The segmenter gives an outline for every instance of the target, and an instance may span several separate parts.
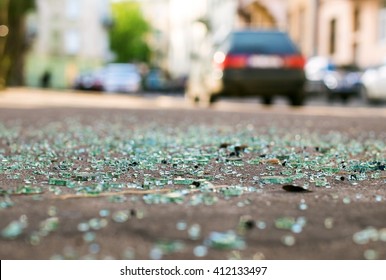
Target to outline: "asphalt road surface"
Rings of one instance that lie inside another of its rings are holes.
[[[194,108],[181,97],[160,96],[143,98],[137,96],[105,95],[20,89],[13,89],[0,93],[0,259],[296,259],[386,259],[386,111],[384,107],[368,108],[359,106],[317,105],[295,108],[282,104],[266,107],[257,103],[221,101],[212,108]]]

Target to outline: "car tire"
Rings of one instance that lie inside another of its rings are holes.
[[[367,88],[366,89],[365,85],[361,85],[360,88],[360,95],[361,101],[362,99],[365,104],[374,104],[375,102],[371,99],[369,98]]]
[[[186,99],[187,99],[189,103],[193,104],[194,106],[207,107],[211,106],[214,103],[218,100],[218,96],[209,94],[199,95],[186,94]]]
[[[326,91],[326,99],[329,104],[330,104],[334,103],[335,99],[335,97],[333,93],[329,91]]]
[[[218,99],[218,96],[210,94],[205,94],[200,97],[198,101],[198,104],[203,107],[209,107],[213,105]]]
[[[337,96],[336,96],[337,94],[335,93],[326,86],[324,84],[323,87],[322,93],[325,97],[327,102],[330,104],[334,103],[335,99],[336,101]]]
[[[262,99],[263,104],[268,106],[273,104],[273,97],[271,96],[263,96]]]
[[[305,92],[302,90],[300,90],[294,93],[294,94],[290,96],[290,105],[293,106],[303,106],[305,102]]]
[[[349,101],[349,94],[344,93],[344,94],[341,95],[341,100],[343,104],[347,104]]]
[[[194,95],[189,93],[185,93],[185,99],[188,103],[193,105],[197,105],[199,101],[199,99],[197,95]]]

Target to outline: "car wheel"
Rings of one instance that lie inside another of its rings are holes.
[[[185,95],[185,100],[189,103],[195,105],[197,105],[199,100],[198,96],[193,94],[189,92],[186,92]]]
[[[347,104],[349,100],[349,95],[347,94],[342,94],[341,96],[341,100],[343,104]]]
[[[303,106],[305,102],[305,94],[303,90],[300,90],[294,94],[290,96],[290,102],[291,106]]]
[[[198,104],[203,107],[207,107],[211,106],[218,100],[218,96],[210,94],[206,94],[199,97]]]
[[[332,103],[334,102],[335,98],[334,94],[331,92],[326,92],[326,98],[327,102],[331,104]]]
[[[209,103],[212,104],[218,101],[219,100],[219,96],[217,95],[211,95],[209,99]]]
[[[327,102],[331,104],[332,103],[335,101],[337,93],[335,93],[331,90],[326,87],[324,87],[323,91]]]
[[[263,96],[262,99],[263,104],[266,105],[272,105],[273,101],[273,97],[271,96]]]
[[[208,107],[218,100],[218,97],[215,95],[203,94],[205,95],[197,95],[187,94],[186,97],[189,102],[195,106]]]
[[[372,104],[374,102],[369,98],[367,88],[363,85],[361,85],[360,88],[360,97],[363,102],[368,104]]]

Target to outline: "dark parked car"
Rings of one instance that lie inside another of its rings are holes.
[[[77,77],[74,82],[74,88],[80,90],[84,90],[99,91],[103,90],[103,73],[104,73],[103,69],[99,69],[97,70],[93,70],[84,72],[77,76]]]
[[[328,100],[332,101],[337,98],[341,99],[344,102],[348,101],[350,98],[359,96],[360,88],[361,72],[359,68],[354,65],[337,66],[330,59],[323,57],[313,57],[308,60],[305,67],[307,81],[305,86],[306,90],[309,94],[321,94],[326,95]]]
[[[189,78],[186,96],[190,99],[197,102],[210,103],[220,96],[260,96],[265,104],[271,104],[275,96],[281,95],[287,97],[292,105],[303,105],[305,98],[304,89],[305,77],[304,68],[305,60],[296,46],[285,32],[270,30],[245,30],[232,32],[226,39],[215,51],[213,55],[213,61],[210,65],[202,64],[199,70],[192,71],[192,75]]]

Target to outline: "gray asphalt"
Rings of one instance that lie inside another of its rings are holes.
[[[0,94],[0,216],[0,259],[7,259],[107,259],[386,259],[386,173],[386,114],[383,107],[310,105],[303,108],[291,108],[283,103],[269,107],[259,104],[234,100],[221,101],[212,108],[194,108],[181,97],[165,96],[146,97],[13,89]]]

